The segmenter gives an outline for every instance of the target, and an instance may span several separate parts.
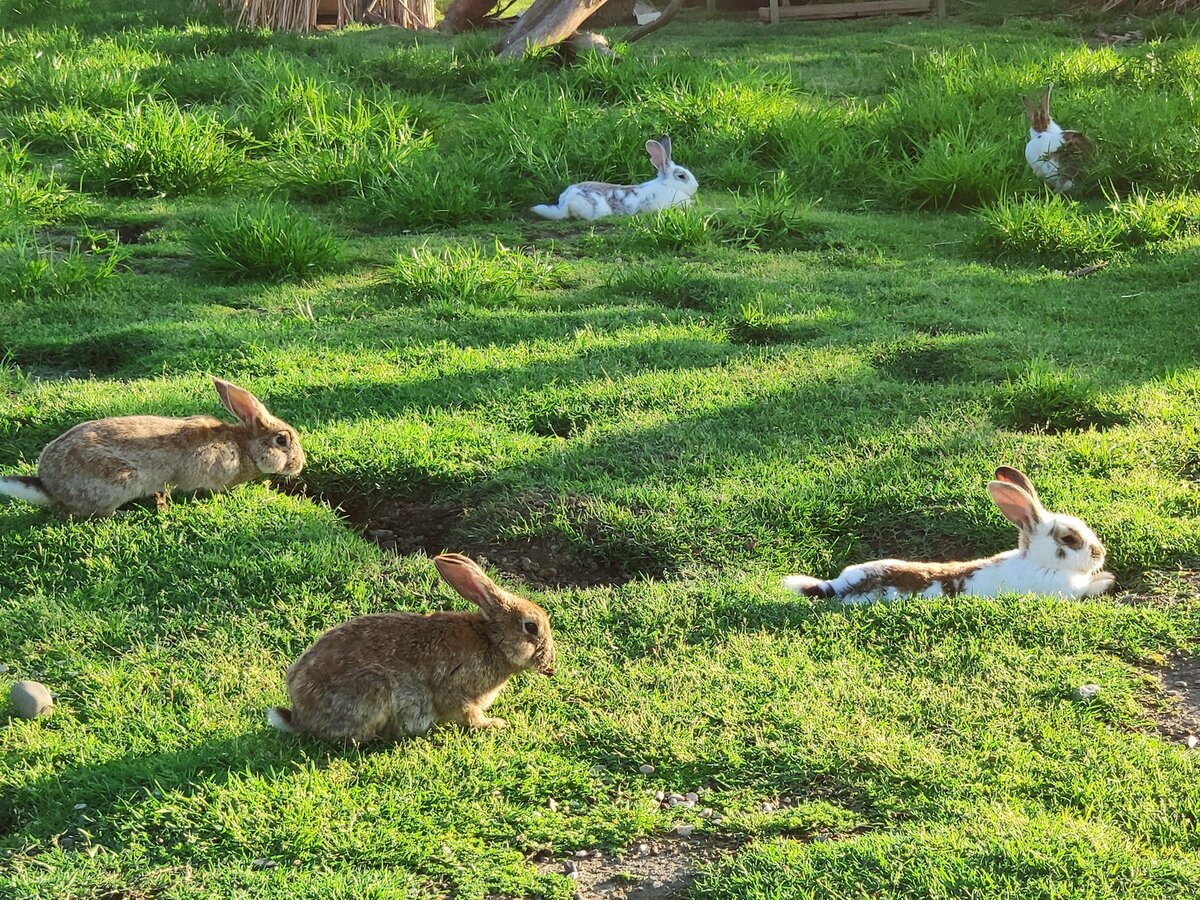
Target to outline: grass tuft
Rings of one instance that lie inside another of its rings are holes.
[[[231,185],[244,169],[241,154],[227,143],[221,123],[210,114],[180,109],[173,101],[147,100],[122,111],[101,116],[76,140],[75,158],[84,187],[116,195],[158,195],[167,197],[218,191]]]
[[[997,388],[996,403],[1003,422],[1016,430],[1051,434],[1084,429],[1090,427],[1105,428],[1125,421],[1126,417],[1115,410],[1092,380],[1072,366],[1061,367],[1043,357],[1032,360]]]
[[[455,246],[436,252],[426,247],[414,248],[407,254],[399,254],[385,272],[390,284],[410,302],[422,303],[500,305],[513,302],[529,291],[553,289],[562,283],[562,269],[550,255],[542,252],[508,248],[497,242],[492,252],[486,255],[478,246]]]
[[[59,249],[38,240],[34,233],[26,229],[15,229],[0,240],[0,295],[9,298],[9,302],[22,303],[41,298],[85,296],[106,285],[117,275],[119,266],[126,257],[124,249],[115,243],[99,246],[88,252],[84,251],[80,242],[74,240],[67,249]]]
[[[342,260],[342,244],[328,228],[299,213],[286,203],[260,202],[239,205],[210,217],[198,227],[190,242],[202,273],[227,282],[254,280],[299,280],[334,270]]]

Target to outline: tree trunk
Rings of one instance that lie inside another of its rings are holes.
[[[502,58],[518,59],[530,50],[559,43],[574,34],[580,24],[601,6],[605,0],[536,0],[508,32],[497,48],[498,55]]]
[[[471,30],[479,26],[496,4],[495,0],[454,0],[447,9],[438,28],[447,33],[454,34]]]

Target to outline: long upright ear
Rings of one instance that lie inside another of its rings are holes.
[[[461,554],[450,553],[437,556],[433,561],[443,579],[461,596],[479,606],[486,617],[492,619],[503,611],[502,591],[483,571],[474,561]]]
[[[1041,98],[1040,109],[1048,122],[1050,119],[1050,98],[1054,85],[1053,81],[1047,84]]]
[[[213,382],[223,405],[232,414],[248,426],[254,428],[266,427],[272,418],[265,406],[250,392],[224,380],[214,377]]]
[[[1005,481],[990,481],[987,487],[989,493],[1004,516],[1026,536],[1031,535],[1035,527],[1042,519],[1040,505],[1021,488]]]
[[[1008,483],[1020,488],[1032,499],[1039,510],[1044,511],[1040,498],[1031,480],[1021,471],[1009,466],[999,466],[995,472],[995,480]]]
[[[671,141],[668,135],[664,134],[659,139],[659,143],[663,148],[667,165],[672,164],[672,148]]]
[[[662,144],[656,140],[647,140],[645,147],[652,163],[659,172],[665,172],[669,163],[669,154]]]

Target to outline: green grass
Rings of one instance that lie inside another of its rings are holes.
[[[197,228],[190,243],[204,274],[223,281],[301,279],[321,274],[335,268],[341,260],[341,245],[329,229],[282,204],[259,203],[234,208],[227,213],[212,216]]]
[[[0,504],[0,650],[5,679],[38,678],[59,695],[53,716],[35,723],[0,717],[0,898],[573,897],[571,881],[530,861],[537,851],[621,850],[687,823],[729,848],[702,871],[688,897],[751,900],[786,897],[1177,898],[1200,890],[1200,756],[1157,735],[1151,714],[1169,704],[1148,673],[1171,652],[1193,653],[1200,622],[1200,357],[1195,19],[1125,23],[1060,12],[1050,0],[951,6],[950,18],[766,26],[692,13],[611,61],[499,63],[486,33],[456,39],[369,28],[304,37],[232,29],[190,3],[89,5],[63,0],[0,7],[0,200],[0,472],[29,474],[48,440],[82,420],[125,414],[223,415],[209,376],[243,383],[300,431],[310,462],[300,482],[138,504],[112,520],[80,523],[17,503]],[[320,497],[353,514],[379,503],[406,539],[486,556],[496,578],[547,607],[560,645],[556,678],[516,677],[493,707],[512,728],[484,735],[443,728],[401,745],[361,752],[295,740],[267,729],[262,709],[282,701],[285,667],[325,628],[363,612],[464,608],[422,555],[381,552]],[[923,600],[845,610],[784,595],[778,577],[879,557],[959,558],[1011,549],[1016,537],[984,492],[997,463],[1028,470],[1049,507],[1084,517],[1106,543],[1123,595],[1075,603],[1035,597]],[[546,223],[524,211],[578,179],[648,179],[644,139],[665,131],[702,186],[695,207],[626,221]],[[1054,78],[1057,116],[1092,135],[1098,149],[1070,199],[1050,198],[1024,165],[1020,92]],[[1097,28],[1146,30],[1148,43],[1113,49],[1090,42]],[[696,810],[660,809],[657,790],[700,793]],[[1086,705],[1069,697],[1085,681],[1102,687]],[[1108,266],[1080,279],[1059,270],[1104,261]]]

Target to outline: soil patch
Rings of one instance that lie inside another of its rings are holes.
[[[538,872],[568,875],[576,882],[576,898],[615,900],[670,900],[687,896],[696,878],[697,869],[735,852],[747,839],[742,835],[702,834],[685,838],[669,837],[638,842],[623,854],[612,854],[595,851],[582,858],[548,860],[537,863]]]
[[[587,587],[621,585],[639,577],[660,577],[663,573],[661,567],[633,562],[615,564],[584,550],[553,534],[538,538],[499,540],[478,536],[478,528],[471,528],[467,511],[462,505],[416,497],[387,497],[327,493],[314,496],[326,502],[369,541],[386,551],[404,555],[422,553],[432,557],[446,551],[464,553],[486,566],[493,566],[531,585],[542,587]],[[300,484],[292,487],[280,484],[281,489],[311,496]]]
[[[1164,704],[1149,711],[1156,723],[1158,732],[1171,742],[1185,743],[1189,737],[1200,737],[1200,657],[1175,656],[1169,661],[1167,666],[1157,672],[1162,682]]]

